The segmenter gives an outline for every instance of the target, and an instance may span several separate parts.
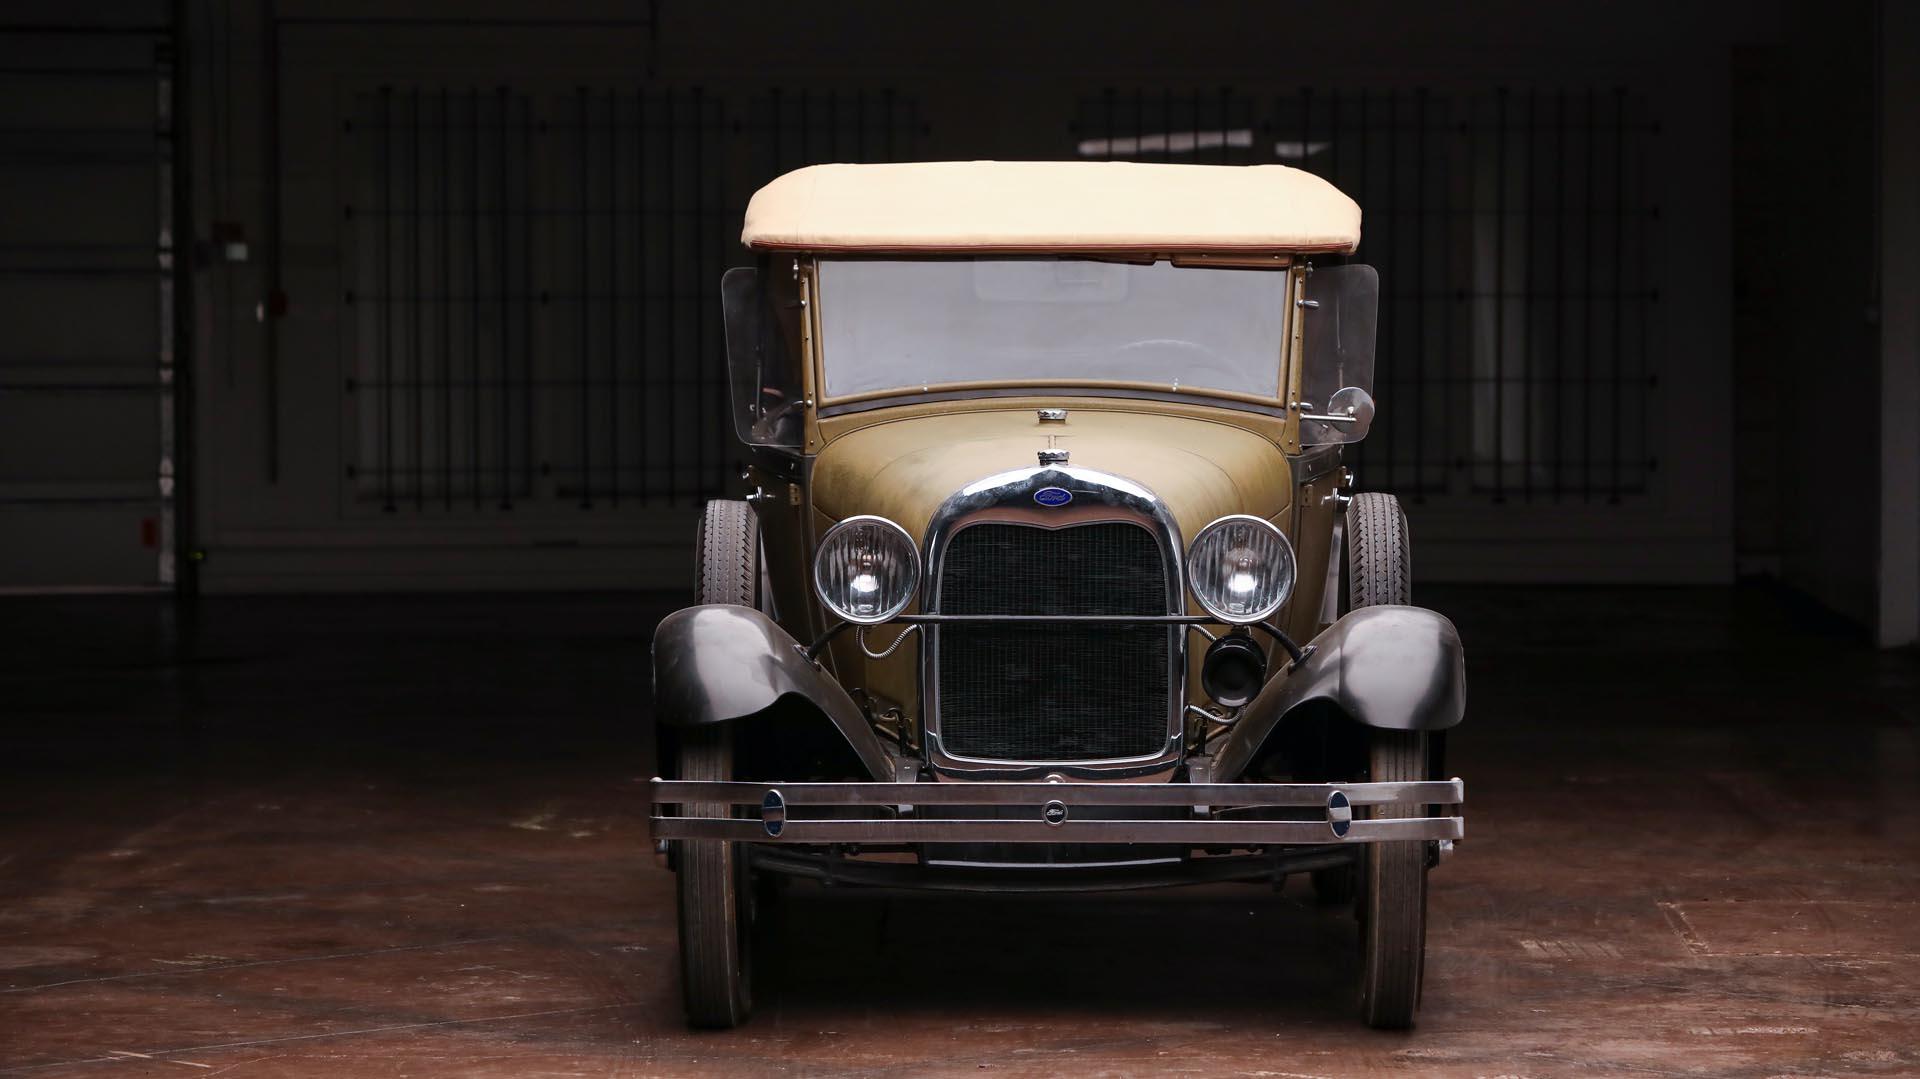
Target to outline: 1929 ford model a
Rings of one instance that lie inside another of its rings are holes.
[[[1359,242],[1359,207],[1328,184],[1296,169],[1101,163],[961,163],[814,166],[777,179],[752,199],[742,239],[758,260],[723,280],[735,423],[752,453],[745,500],[709,502],[698,533],[696,603],[661,622],[653,647],[662,772],[651,788],[653,833],[678,875],[683,996],[694,1025],[733,1026],[748,1014],[747,952],[757,879],[785,874],[841,883],[989,891],[1097,889],[1310,875],[1323,900],[1352,904],[1361,926],[1360,1011],[1374,1026],[1410,1025],[1422,983],[1427,871],[1462,832],[1460,780],[1440,780],[1442,734],[1464,715],[1463,651],[1451,623],[1410,603],[1405,519],[1390,495],[1352,494],[1340,450],[1369,428],[1377,275],[1341,259]]]

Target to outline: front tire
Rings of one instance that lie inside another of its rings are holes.
[[[678,855],[678,921],[683,999],[689,1025],[700,1028],[731,1028],[745,1021],[751,1011],[751,878],[742,844],[713,840],[681,840]],[[724,727],[704,727],[682,732],[678,775],[685,780],[724,781],[731,779],[731,732]],[[694,803],[684,807],[687,815],[702,817],[728,816],[732,807],[722,804]]]
[[[1344,512],[1344,547],[1337,611],[1342,616],[1362,607],[1384,604],[1411,605],[1410,540],[1404,513],[1394,495],[1371,491],[1354,495]],[[1313,871],[1312,880],[1318,901],[1329,906],[1348,906],[1356,902],[1358,880],[1355,866],[1342,866]]]
[[[1389,1030],[1412,1027],[1422,989],[1427,912],[1427,843],[1411,841],[1367,843],[1362,861],[1359,909],[1362,931],[1361,1016],[1368,1025]],[[1427,747],[1424,733],[1377,730],[1370,732],[1370,780],[1377,782],[1426,780]],[[1421,817],[1427,813],[1424,805],[1384,805],[1372,807],[1370,819]]]
[[[751,1010],[751,941],[753,917],[753,880],[744,844],[714,840],[681,840],[676,853],[679,941],[683,1000],[689,1025],[699,1028],[731,1028],[745,1021]],[[696,535],[695,603],[756,606],[758,588],[757,521],[748,503],[715,499],[706,505]],[[733,779],[733,731],[719,725],[680,730],[675,755],[678,779],[725,782]],[[683,807],[689,817],[724,817],[732,814],[730,805],[695,803]]]

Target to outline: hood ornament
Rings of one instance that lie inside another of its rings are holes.
[[[1038,451],[1038,463],[1043,466],[1047,465],[1066,464],[1069,460],[1069,451],[1061,449],[1044,449]]]

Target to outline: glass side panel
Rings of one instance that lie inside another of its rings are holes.
[[[1303,446],[1356,442],[1365,437],[1373,417],[1374,360],[1379,281],[1375,268],[1365,265],[1342,265],[1315,269],[1306,281],[1306,307],[1301,328],[1304,355],[1300,395],[1313,415],[1334,418],[1301,420],[1300,438]]]
[[[737,435],[746,444],[796,448],[801,443],[803,418],[801,387],[794,373],[794,365],[779,338],[778,323],[767,309],[767,301],[755,268],[739,267],[727,270],[722,279],[722,293],[733,416]]]

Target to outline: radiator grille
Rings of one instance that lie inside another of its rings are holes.
[[[939,630],[939,726],[948,753],[981,759],[1062,762],[1141,756],[1160,751],[1167,736],[1169,633],[1165,626],[947,625]],[[955,614],[1167,614],[1165,563],[1153,533],[1127,523],[1099,523],[1052,530],[993,522],[956,532],[941,567],[940,610]]]

